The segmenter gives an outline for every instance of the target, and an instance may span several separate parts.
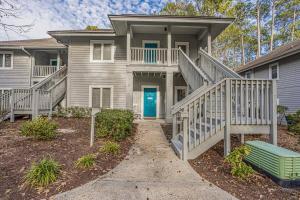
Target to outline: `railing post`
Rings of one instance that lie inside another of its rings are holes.
[[[14,120],[14,108],[15,96],[14,89],[12,89],[11,92],[10,107],[10,122],[14,122],[15,118]]]
[[[49,96],[50,100],[49,105],[50,103],[49,108],[50,110],[49,111],[48,118],[51,119],[52,118],[53,108],[52,110],[53,106],[52,103],[53,105],[52,95],[52,91],[51,89]]]
[[[177,132],[177,123],[176,119],[177,121],[176,114],[177,113],[173,114],[172,127],[172,139],[175,139]]]
[[[168,25],[167,41],[167,62],[169,67],[171,64],[171,43],[172,45],[171,36],[171,27],[172,26]]]
[[[225,82],[225,122],[224,139],[224,156],[227,156],[230,152],[231,146],[230,133],[231,115],[231,81],[230,79],[226,79]]]
[[[32,119],[36,118],[38,116],[39,100],[38,101],[39,91],[37,89],[33,89],[32,92]]]
[[[185,110],[181,113],[181,117],[183,120],[183,138],[182,155],[182,159],[186,161],[187,160],[188,150],[188,116],[189,118],[188,113],[187,106],[183,109]]]
[[[273,145],[277,145],[277,84],[276,80],[272,80],[272,88],[271,92],[272,92],[270,97],[271,103],[270,101],[271,112],[270,110],[271,115],[271,119],[270,136],[270,141]]]

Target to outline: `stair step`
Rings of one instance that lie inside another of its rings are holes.
[[[174,138],[176,139],[172,139],[171,142],[171,146],[175,152],[176,155],[181,159],[182,159],[182,142],[178,139]]]

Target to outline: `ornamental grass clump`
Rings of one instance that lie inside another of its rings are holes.
[[[241,179],[246,179],[250,177],[254,172],[254,171],[251,166],[247,165],[243,160],[245,157],[251,153],[251,149],[249,146],[243,145],[241,146],[236,148],[225,158],[225,162],[229,164],[231,168],[231,173],[232,175]]]
[[[129,110],[113,109],[104,109],[96,115],[96,136],[99,137],[109,137],[117,141],[124,139],[131,134],[133,127],[133,121],[134,117],[133,112]]]
[[[87,154],[89,155],[85,155],[79,158],[75,163],[76,168],[85,168],[83,169],[89,168],[95,165],[96,159],[96,155],[94,154]]]
[[[120,145],[117,143],[109,141],[108,141],[106,142],[105,142],[103,146],[100,149],[101,152],[109,154],[113,154],[115,155],[119,153],[120,151]]]
[[[56,181],[59,174],[60,168],[60,167],[59,163],[54,160],[50,158],[44,158],[38,163],[33,163],[31,167],[24,177],[26,183],[31,186],[34,187],[43,187],[47,186],[51,183]]]
[[[32,137],[38,140],[49,140],[55,138],[57,135],[57,124],[46,118],[40,117],[38,118],[31,120],[33,121],[28,121],[23,123],[20,129],[22,135],[29,137]]]

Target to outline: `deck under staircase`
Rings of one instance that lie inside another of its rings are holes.
[[[67,73],[67,67],[65,66],[60,69],[37,84],[27,89],[12,89],[5,93],[0,96],[0,121],[10,118],[11,121],[14,121],[14,115],[23,115],[27,114],[32,115],[33,118],[41,114],[46,115],[52,115],[52,111],[62,100],[65,97],[67,80],[66,81]]]
[[[224,154],[227,155],[230,150],[230,134],[249,133],[272,133],[272,142],[276,143],[276,84],[275,80],[254,80],[244,79],[201,49],[199,52],[199,57],[194,64],[180,49],[179,54],[179,67],[182,74],[189,87],[192,91],[188,96],[181,101],[177,103],[172,107],[173,123],[173,129],[172,146],[177,155],[182,159],[186,160],[195,158],[203,153],[219,142],[224,138]]]

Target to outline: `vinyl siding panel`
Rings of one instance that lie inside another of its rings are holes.
[[[115,40],[116,51],[115,54],[115,63],[94,63],[90,62],[90,40],[101,40],[106,39],[110,40],[113,38],[94,38],[81,38],[73,39],[70,44],[69,48],[68,89],[68,106],[89,106],[89,85],[113,85],[113,108],[126,108],[126,76],[127,78],[126,69],[126,53],[125,42],[124,37],[117,37]]]
[[[293,113],[300,109],[300,57],[300,53],[295,55],[291,56],[275,62],[271,63],[272,64],[278,62],[279,66],[279,78],[277,81],[277,86],[279,102],[280,105],[288,106],[288,112]],[[269,79],[269,65],[268,64],[253,70],[253,78]],[[244,72],[240,74],[244,76]]]
[[[26,88],[30,87],[30,71],[31,73],[30,64],[30,57],[22,51],[20,50],[7,50],[8,51],[12,51],[13,53],[13,69],[10,69],[0,70],[0,88]],[[2,50],[5,51],[7,51],[6,50]]]

